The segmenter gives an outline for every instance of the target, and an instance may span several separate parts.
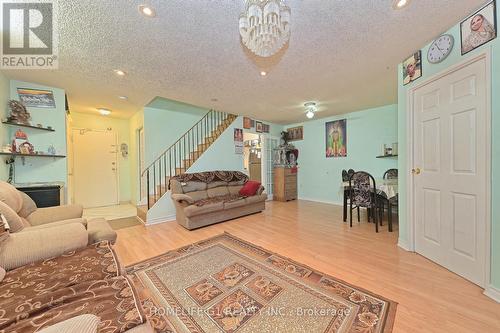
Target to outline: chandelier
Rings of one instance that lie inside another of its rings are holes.
[[[263,57],[270,57],[276,53],[289,41],[290,35],[290,17],[291,13],[290,8],[286,6],[284,0],[246,0],[246,7],[244,12],[240,15],[239,24],[240,33],[243,44],[252,52],[258,56]]]

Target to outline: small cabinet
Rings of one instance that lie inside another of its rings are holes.
[[[279,201],[288,201],[297,199],[297,167],[274,167],[274,200]]]

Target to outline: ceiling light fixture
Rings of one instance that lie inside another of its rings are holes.
[[[147,5],[139,5],[138,8],[139,8],[139,12],[148,17],[155,17],[156,15],[156,14],[155,10],[151,7]]]
[[[312,119],[315,115],[315,113],[317,110],[316,103],[314,102],[308,102],[304,104],[304,106],[306,109],[306,116],[308,119]]]
[[[128,97],[123,95],[122,96],[118,96],[119,99],[122,100],[128,100]]]
[[[106,116],[111,114],[111,110],[104,108],[99,108],[97,109],[101,115],[105,115]]]
[[[260,74],[262,76],[266,76],[267,74],[267,72],[265,71],[261,71]]]
[[[123,70],[117,69],[115,69],[114,72],[116,75],[121,76],[125,76],[126,74]]]
[[[393,9],[401,9],[407,6],[410,2],[410,0],[394,0],[393,5]]]
[[[291,11],[289,7],[285,5],[285,0],[246,0],[245,11],[240,15],[239,22],[239,29],[242,43],[252,52],[256,55],[262,57],[269,57],[275,54],[287,44],[290,38],[290,21]]]

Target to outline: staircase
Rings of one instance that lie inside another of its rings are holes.
[[[145,221],[147,211],[167,192],[169,180],[172,177],[186,172],[237,118],[237,115],[217,111],[211,110],[191,128],[178,140],[166,150],[141,173],[146,179],[146,193],[148,193],[147,204],[138,207],[138,217]]]

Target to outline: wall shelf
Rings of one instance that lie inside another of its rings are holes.
[[[384,155],[376,156],[376,158],[389,158],[398,157],[397,153],[396,155]]]
[[[10,156],[15,157],[15,156],[28,157],[45,157],[60,158],[64,158],[67,156],[63,155],[59,155],[43,154],[30,154],[14,153],[4,152],[0,152],[0,155]]]
[[[55,130],[51,128],[34,126],[32,125],[21,124],[7,121],[2,121],[2,123],[7,125],[23,127],[30,128],[47,131],[54,132]]]

